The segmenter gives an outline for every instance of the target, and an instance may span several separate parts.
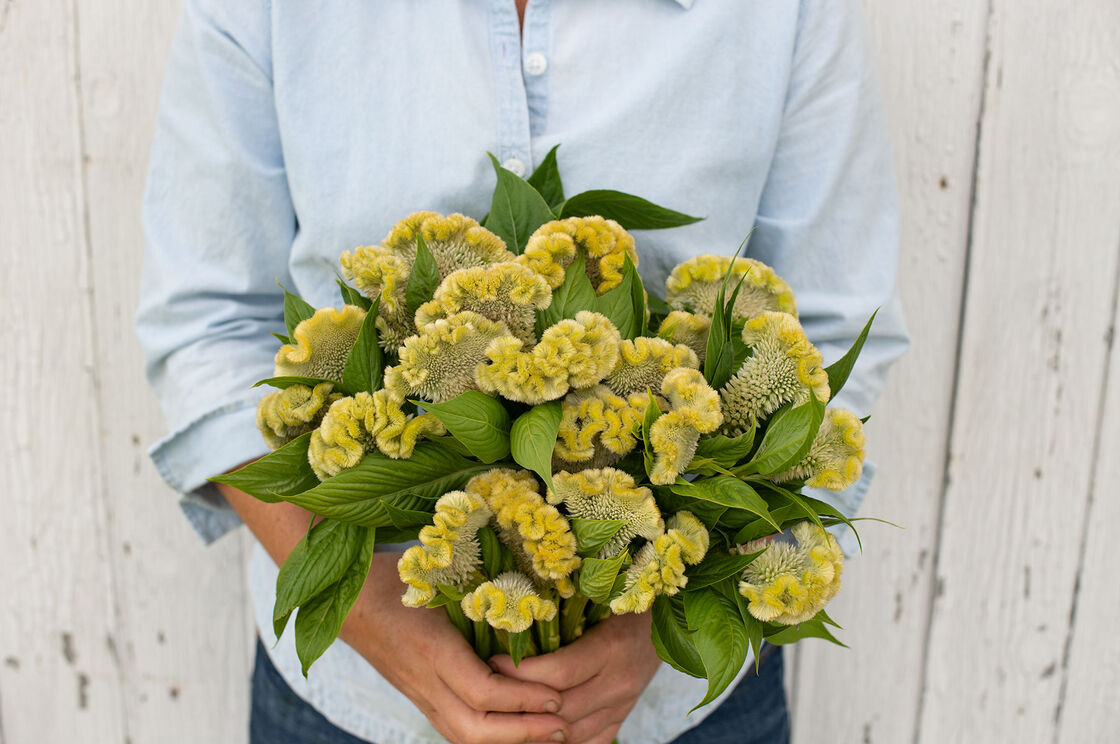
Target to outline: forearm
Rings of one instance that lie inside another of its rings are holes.
[[[311,513],[300,507],[286,502],[268,503],[257,499],[229,485],[218,484],[218,489],[277,565],[281,565],[298,542],[307,534]]]

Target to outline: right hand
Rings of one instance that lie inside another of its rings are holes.
[[[419,708],[438,732],[455,744],[512,744],[566,741],[570,732],[567,722],[558,714],[563,698],[559,692],[543,684],[519,681],[493,671],[472,649],[441,608],[407,608],[398,600],[407,588],[400,582],[396,566],[400,553],[375,553],[367,582],[343,626],[340,638],[356,650],[387,680]]]

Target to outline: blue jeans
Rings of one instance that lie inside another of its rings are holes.
[[[678,737],[672,744],[789,744],[790,732],[783,681],[783,660],[780,647],[769,647],[769,654],[764,648],[762,665],[758,677],[749,671],[728,698],[699,725]],[[337,728],[310,705],[293,692],[269,660],[267,652],[258,640],[253,676],[250,727],[250,744],[370,744]]]

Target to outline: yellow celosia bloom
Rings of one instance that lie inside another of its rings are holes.
[[[557,588],[569,589],[571,582],[564,582],[580,564],[575,537],[566,518],[540,495],[536,479],[530,472],[497,468],[472,478],[464,489],[487,503],[499,528],[502,542],[512,549],[521,567],[542,580],[562,583]]]
[[[659,417],[650,428],[650,441],[655,457],[650,476],[651,482],[658,485],[672,484],[692,460],[701,434],[713,432],[723,423],[719,395],[707,382],[698,370],[681,367],[673,370],[666,375],[660,390],[671,406],[671,410]]]
[[[341,398],[333,403],[312,435],[309,443],[308,458],[313,471],[323,480],[358,464],[364,455],[375,448],[391,458],[397,459],[410,457],[420,436],[437,436],[446,433],[445,426],[432,414],[416,416],[406,414],[402,409],[403,399],[389,390],[383,389],[373,393],[361,392],[352,397]]]
[[[658,331],[658,336],[674,344],[683,344],[695,352],[700,363],[704,360],[711,321],[710,316],[682,311],[672,311],[663,320]]]
[[[551,504],[564,503],[569,516],[579,518],[621,520],[625,523],[620,530],[601,550],[600,557],[614,556],[636,536],[653,540],[664,531],[664,522],[651,490],[637,485],[631,475],[617,468],[589,469],[574,473],[562,471],[553,475],[553,489],[546,495]]]
[[[532,582],[521,573],[507,572],[499,575],[494,580],[485,582],[464,597],[461,603],[464,614],[473,621],[484,621],[494,628],[515,633],[527,630],[535,620],[551,620],[556,616],[557,608],[553,601],[540,596]]]
[[[415,315],[416,327],[422,330],[426,325],[464,310],[473,311],[491,320],[504,323],[511,333],[527,343],[535,343],[535,310],[547,308],[551,301],[551,291],[544,279],[522,265],[506,262],[483,267],[475,267],[454,271],[445,278],[434,293],[433,300],[420,306]]]
[[[865,453],[865,437],[860,419],[853,413],[844,409],[831,408],[826,410],[824,419],[806,456],[796,465],[788,471],[772,476],[773,480],[780,482],[797,479],[804,480],[809,487],[833,490],[844,490],[860,479]]]
[[[576,259],[577,249],[582,249],[586,258],[585,269],[593,287],[599,295],[621,284],[623,277],[621,271],[628,255],[635,266],[638,262],[633,237],[616,222],[599,216],[569,218],[545,223],[531,235],[522,255],[514,259],[542,276],[554,290],[563,283],[566,269]]]
[[[478,385],[484,392],[497,393],[508,399],[533,404],[538,404],[561,397],[571,389],[585,388],[598,383],[614,368],[618,358],[619,332],[605,315],[581,310],[575,318],[562,320],[545,331],[539,343],[528,351],[523,350],[525,343],[513,335],[494,341],[485,351],[490,363],[480,366],[477,371]]]
[[[313,387],[302,385],[293,385],[285,389],[273,391],[262,398],[258,405],[256,423],[270,449],[275,450],[300,435],[317,427],[330,404],[342,397],[340,393],[333,393],[333,384],[321,383]]]
[[[786,403],[801,405],[809,400],[811,388],[817,400],[826,403],[831,395],[821,353],[810,343],[797,319],[786,313],[768,312],[746,321],[741,337],[752,353],[721,391],[726,432],[733,437],[753,428],[759,419],[769,416]]]
[[[689,512],[680,512],[669,519],[667,532],[647,544],[639,551],[626,575],[625,590],[611,602],[610,607],[615,614],[644,612],[649,609],[657,595],[674,595],[687,585],[685,570],[686,564],[695,565],[702,561],[709,547],[709,533],[705,526]]]
[[[750,258],[740,257],[735,259],[727,285],[726,300],[730,297],[742,277],[742,284],[732,312],[733,319],[740,320],[748,319],[768,311],[778,311],[797,316],[794,294],[786,282],[764,263]],[[668,304],[676,310],[687,310],[708,315],[712,313],[720,288],[724,286],[724,278],[732,264],[730,256],[700,255],[676,266],[666,282]]]
[[[487,523],[492,514],[484,502],[476,496],[460,491],[453,491],[445,494],[436,502],[432,525],[423,527],[418,534],[420,545],[414,545],[405,551],[398,563],[401,581],[409,586],[402,598],[403,605],[413,607],[421,606],[433,599],[439,584],[450,585],[463,589],[476,575],[481,562],[481,549],[477,539],[477,531]]]
[[[644,391],[625,397],[617,395],[604,385],[597,386],[569,393],[562,401],[562,413],[554,455],[558,465],[562,467],[566,463],[582,463],[594,468],[611,464],[630,452],[636,447],[638,441],[634,428],[641,422],[649,399]]]
[[[685,345],[675,345],[661,338],[639,337],[620,341],[618,362],[604,382],[615,394],[626,396],[651,390],[659,390],[667,373],[674,369],[684,367],[695,369],[699,368],[699,361],[694,351]]]
[[[819,527],[809,522],[801,522],[791,530],[796,544],[776,540],[767,547],[764,541],[753,541],[742,548],[745,553],[765,551],[744,570],[738,591],[749,600],[748,610],[756,618],[762,621],[794,626],[812,618],[834,597],[841,587],[840,577],[843,569],[843,555],[834,537]]]
[[[311,317],[300,322],[291,335],[291,343],[281,346],[275,357],[275,376],[295,376],[316,377],[339,381],[341,377],[349,351],[356,340],[365,317],[365,311],[355,306],[345,305],[341,311],[330,307],[317,310]]]
[[[408,338],[398,352],[398,365],[385,369],[385,385],[404,398],[416,396],[435,402],[447,401],[466,391],[479,388],[475,371],[486,358],[486,350],[495,339],[512,338],[504,324],[496,322],[470,311],[462,311],[444,319],[436,320],[424,326],[420,333]]]

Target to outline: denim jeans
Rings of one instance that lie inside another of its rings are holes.
[[[699,725],[678,737],[672,744],[789,744],[790,732],[783,681],[783,660],[780,646],[765,650],[759,676],[749,671],[728,698]],[[295,693],[291,689],[269,660],[267,652],[258,640],[253,676],[250,727],[250,744],[370,744],[337,728]]]

